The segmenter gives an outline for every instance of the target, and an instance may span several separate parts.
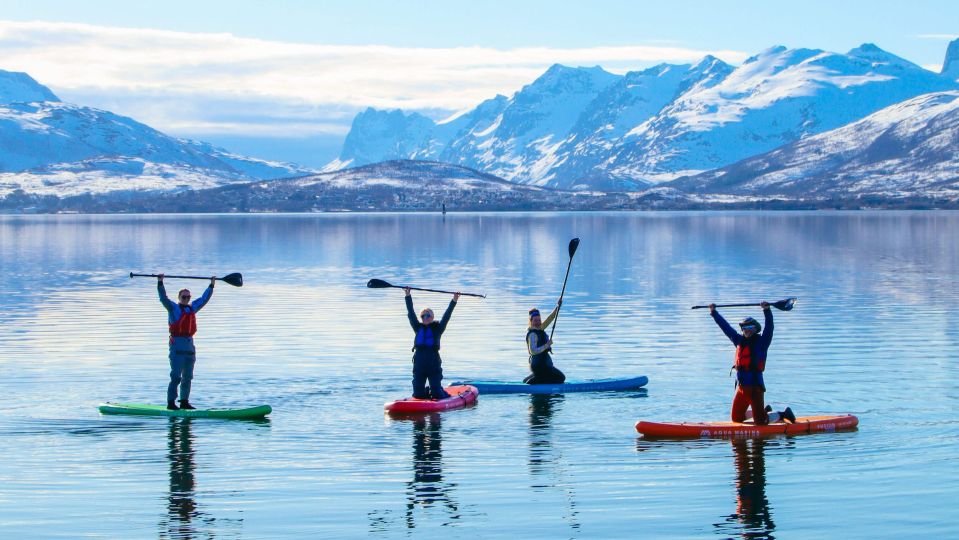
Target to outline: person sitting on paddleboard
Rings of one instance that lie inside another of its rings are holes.
[[[404,287],[406,307],[410,324],[416,334],[413,349],[413,377],[412,381],[414,398],[440,400],[451,396],[442,388],[442,367],[439,353],[441,336],[445,330],[457,302],[460,296],[460,292],[455,293],[441,321],[436,323],[432,309],[427,308],[422,310],[420,315],[422,322],[418,321],[414,311],[410,288]],[[428,379],[429,385],[428,391],[425,385]]]
[[[559,300],[557,305],[544,322],[538,309],[534,308],[529,310],[529,324],[526,339],[529,355],[529,366],[532,373],[523,380],[527,384],[563,384],[566,378],[564,374],[554,366],[550,355],[551,347],[553,343],[545,331],[553,322],[563,301]]]
[[[196,313],[205,306],[212,296],[216,278],[212,277],[209,285],[202,296],[191,303],[191,292],[187,289],[179,290],[177,304],[168,298],[163,281],[165,274],[158,274],[158,293],[161,302],[168,312],[168,322],[170,334],[169,342],[170,380],[167,392],[167,410],[196,409],[189,403],[189,398],[196,357],[193,336],[196,332]],[[176,405],[178,385],[180,406]]]
[[[737,372],[737,390],[732,404],[731,417],[732,422],[741,423],[748,419],[747,409],[751,407],[754,424],[761,425],[784,420],[794,423],[796,419],[791,408],[787,407],[781,412],[770,413],[771,408],[763,406],[765,389],[763,375],[767,354],[773,335],[773,316],[769,304],[763,300],[760,305],[764,312],[765,330],[753,317],[748,317],[739,324],[743,334],[737,333],[719,313],[714,303],[709,305],[710,314],[718,326],[736,347],[735,368]]]

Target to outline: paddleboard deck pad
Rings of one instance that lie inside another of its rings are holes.
[[[482,381],[459,383],[454,383],[474,386],[481,394],[511,394],[515,393],[532,394],[559,394],[577,392],[619,391],[637,389],[647,385],[648,379],[645,375],[626,379],[603,379],[578,382],[571,382],[560,384],[533,384],[504,382]]]
[[[100,414],[127,415],[156,416],[197,418],[244,419],[262,418],[271,413],[273,409],[268,405],[262,405],[244,408],[230,408],[179,410],[168,410],[165,406],[145,404],[113,403],[105,403],[98,406]]]
[[[766,425],[756,425],[750,422],[744,423],[725,422],[687,423],[666,423],[639,421],[636,425],[636,431],[648,437],[673,438],[758,438],[779,435],[794,435],[841,431],[854,429],[858,424],[858,417],[851,415],[843,416],[821,416],[799,417],[795,424],[783,423],[774,423]]]
[[[441,400],[421,399],[412,397],[385,403],[384,410],[389,413],[426,413],[461,408],[476,402],[479,392],[474,386],[466,385],[454,385],[444,388],[451,397]]]

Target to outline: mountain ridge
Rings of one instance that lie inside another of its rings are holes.
[[[363,125],[355,124],[333,169],[346,163],[353,166],[384,159],[432,159],[476,168],[523,184],[582,189],[643,189],[648,185],[728,165],[747,157],[855,121],[886,106],[926,93],[959,89],[959,82],[926,70],[869,42],[843,53],[779,46],[767,48],[735,67],[708,56],[694,64],[664,64],[622,75],[610,74],[598,67],[574,68],[556,64],[512,96],[493,98],[441,125],[422,116],[409,115],[393,130],[378,130],[358,160],[352,144],[364,139],[364,126],[375,126],[390,114],[367,108]],[[402,135],[413,131],[419,138]]]

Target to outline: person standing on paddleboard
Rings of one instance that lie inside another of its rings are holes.
[[[550,355],[551,347],[553,343],[545,331],[554,321],[563,300],[559,300],[557,305],[544,322],[538,309],[534,308],[529,310],[529,324],[526,339],[529,355],[529,366],[532,373],[523,380],[527,384],[561,384],[565,382],[566,378],[564,374],[554,366]]]
[[[158,274],[158,293],[161,302],[168,312],[168,320],[170,335],[169,342],[170,380],[167,392],[167,409],[173,410],[184,409],[196,409],[189,403],[189,398],[196,357],[193,336],[197,330],[196,313],[205,306],[212,296],[216,278],[212,277],[209,285],[202,296],[191,303],[191,292],[187,289],[179,290],[177,304],[168,298],[163,281],[165,274]],[[178,385],[180,406],[176,405]]]
[[[412,381],[414,398],[440,400],[451,396],[442,388],[442,367],[439,353],[441,336],[445,330],[460,295],[459,291],[455,293],[441,321],[436,323],[432,309],[427,308],[422,310],[420,316],[422,323],[417,318],[414,311],[410,287],[404,287],[406,308],[410,324],[416,334],[413,349],[413,377]],[[428,380],[429,390],[425,387]]]
[[[741,423],[748,419],[747,409],[751,408],[755,425],[762,425],[783,420],[795,423],[795,416],[789,406],[780,412],[770,413],[770,409],[764,405],[764,397],[765,389],[763,377],[767,354],[773,335],[773,317],[769,302],[762,301],[760,305],[764,313],[765,323],[765,331],[760,323],[751,317],[747,317],[739,324],[743,334],[738,334],[718,312],[715,304],[709,304],[709,312],[718,326],[736,347],[736,352],[734,368],[737,372],[737,390],[732,403],[731,418],[733,422]]]

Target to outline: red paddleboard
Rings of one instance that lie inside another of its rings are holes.
[[[756,425],[750,422],[742,423],[727,422],[685,423],[664,423],[640,421],[636,424],[636,430],[647,437],[704,438],[756,438],[779,435],[793,435],[840,431],[854,429],[858,424],[858,417],[851,415],[844,416],[821,416],[799,417],[795,424],[783,423],[774,423],[766,425]]]
[[[474,386],[463,385],[461,386],[451,386],[444,388],[451,396],[445,399],[437,400],[414,398],[412,397],[385,403],[384,410],[390,413],[426,413],[461,408],[476,402],[478,395],[478,391]]]

